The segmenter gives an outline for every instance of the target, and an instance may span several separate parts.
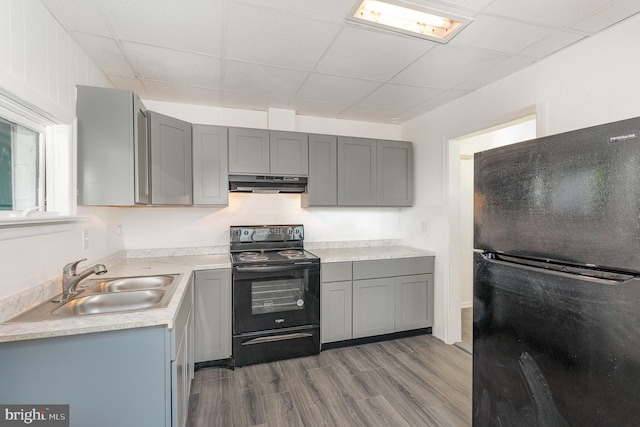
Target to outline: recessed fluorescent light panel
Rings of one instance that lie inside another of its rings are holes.
[[[465,26],[471,22],[471,18],[466,18],[425,8],[417,5],[395,1],[363,0],[361,4],[353,9],[347,20],[426,39],[442,43],[446,43]]]

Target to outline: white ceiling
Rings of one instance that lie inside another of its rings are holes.
[[[387,123],[401,123],[510,74],[639,12],[639,0],[413,0],[418,4],[472,18],[473,22],[446,45],[348,23],[345,19],[358,0],[42,0],[48,9],[116,87],[135,90],[142,98],[174,102],[258,110],[272,107],[296,110],[297,114]]]

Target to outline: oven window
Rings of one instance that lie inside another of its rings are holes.
[[[280,279],[253,281],[251,287],[251,302],[253,315],[304,309],[304,289],[305,279],[282,278]]]

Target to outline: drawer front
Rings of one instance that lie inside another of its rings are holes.
[[[369,279],[374,278],[392,277],[432,273],[433,269],[434,257],[414,257],[412,258],[401,258],[361,261],[353,262],[353,280]]]
[[[326,283],[330,282],[345,281],[352,281],[352,262],[337,262],[333,263],[321,263],[321,282]]]

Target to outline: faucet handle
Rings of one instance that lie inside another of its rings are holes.
[[[64,266],[63,271],[64,275],[74,276],[76,273],[76,269],[77,265],[81,262],[86,261],[86,257],[77,261],[72,262]]]

